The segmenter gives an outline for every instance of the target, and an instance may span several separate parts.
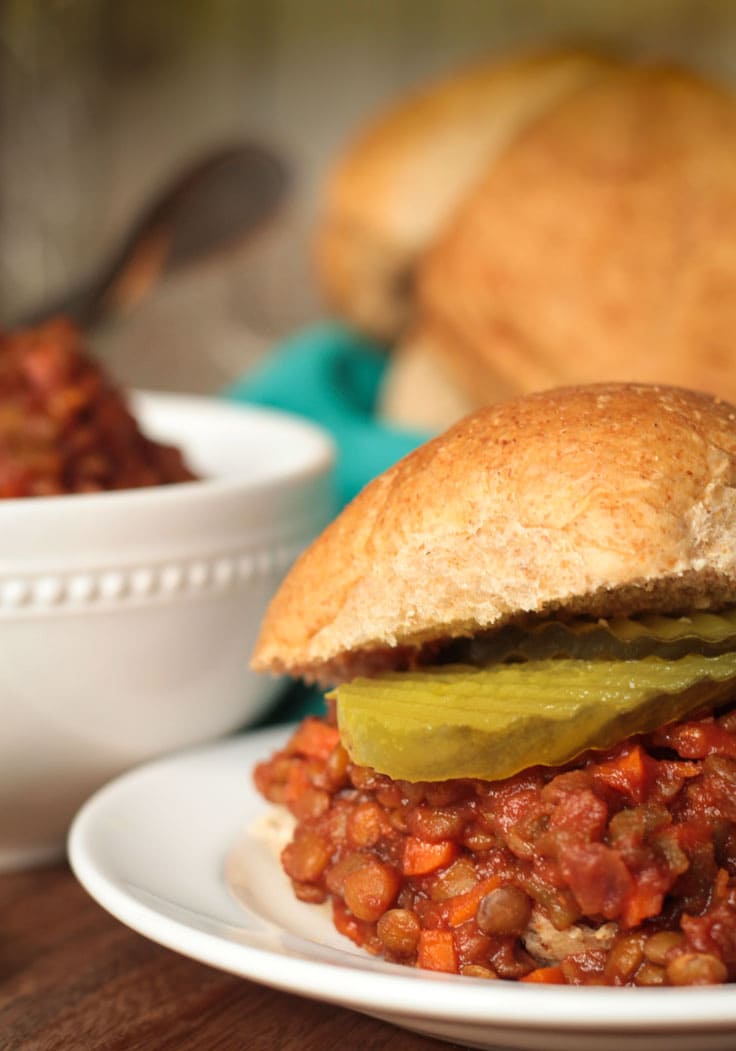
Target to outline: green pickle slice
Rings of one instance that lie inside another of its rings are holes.
[[[636,659],[653,654],[669,659],[675,659],[693,652],[710,655],[736,648],[736,608],[717,613],[696,611],[684,616],[645,615],[635,618],[623,617],[594,621],[578,620],[567,622],[552,620],[543,621],[527,629],[511,626],[494,633],[454,643],[451,650],[458,663],[484,664],[516,658],[534,660],[555,657]]]
[[[605,750],[628,737],[679,720],[698,709],[723,703],[733,695],[736,676],[736,651],[709,656],[694,652],[670,661],[653,655],[636,660],[560,658],[478,667],[467,665],[441,665],[415,671],[388,673],[345,683],[333,691],[342,740],[353,761],[403,781],[436,781],[465,777],[500,780],[533,765],[560,766],[589,749]]]

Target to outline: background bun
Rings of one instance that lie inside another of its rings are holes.
[[[731,94],[680,69],[624,67],[610,70],[558,102],[510,142],[456,212],[423,261],[419,281],[418,331],[414,337],[429,357],[435,357],[473,404],[561,384],[616,380],[670,383],[736,397],[736,100]]]
[[[397,425],[440,429],[481,405],[557,385],[606,381],[663,383],[711,391],[736,400],[736,363],[732,340],[736,325],[736,95],[680,67],[611,60],[582,50],[558,50],[482,63],[417,92],[380,115],[342,155],[329,181],[317,238],[318,275],[328,303],[335,312],[357,328],[390,343],[393,351],[378,408],[379,415]]]
[[[483,408],[408,456],[366,487],[298,561],[268,610],[252,666],[332,682],[396,659],[387,648],[413,646],[435,638],[469,635],[525,614],[559,610],[605,616],[616,612],[717,606],[736,601],[736,407],[701,394],[671,388],[613,384],[559,389]]]
[[[511,139],[551,105],[607,68],[607,60],[582,52],[561,50],[480,64],[417,92],[380,115],[343,154],[329,180],[317,237],[317,270],[326,299],[339,314],[367,333],[391,341],[405,328],[412,315],[414,272],[418,258],[438,234],[454,209]]]

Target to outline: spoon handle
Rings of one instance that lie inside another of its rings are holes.
[[[27,313],[14,324],[19,327],[34,325],[61,313],[69,317],[88,330],[110,315],[127,311],[146,297],[161,278],[196,262],[258,231],[266,221],[275,215],[286,194],[288,175],[284,161],[266,146],[251,142],[217,149],[178,173],[146,206],[115,253],[99,270],[97,274],[57,299]]]

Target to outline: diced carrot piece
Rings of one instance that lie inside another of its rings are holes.
[[[520,979],[522,982],[546,984],[566,984],[563,972],[560,967],[556,966],[539,967]]]
[[[419,937],[417,963],[419,967],[432,970],[453,973],[458,973],[458,961],[452,932],[443,930],[422,930]]]
[[[402,864],[402,870],[405,875],[416,876],[425,875],[449,864],[456,856],[458,852],[457,844],[448,840],[444,840],[434,843],[428,842],[416,837],[408,837],[404,845]]]
[[[302,722],[295,732],[290,741],[288,747],[288,752],[301,754],[307,757],[322,760],[326,760],[339,741],[339,732],[337,728],[329,725],[317,717],[309,717]]]
[[[634,803],[642,803],[656,771],[655,762],[649,757],[641,746],[637,744],[614,759],[597,764],[593,769],[594,777],[615,790],[626,793]]]
[[[465,922],[474,918],[481,900],[487,893],[501,885],[502,880],[498,875],[484,880],[469,891],[451,898],[444,903],[444,912],[448,923],[453,927],[458,926]]]

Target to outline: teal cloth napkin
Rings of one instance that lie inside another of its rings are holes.
[[[387,360],[386,351],[338,323],[325,322],[305,329],[273,349],[256,368],[245,375],[222,393],[231,400],[286,410],[317,422],[330,433],[336,445],[335,486],[340,507],[354,497],[367,482],[430,437],[429,433],[390,426],[376,418],[375,405]],[[306,714],[323,712],[322,694],[301,684],[290,688],[279,705],[266,717],[269,723],[298,720]]]
[[[351,500],[365,484],[429,437],[429,433],[389,426],[375,417],[375,404],[387,360],[385,351],[337,323],[326,322],[306,329],[279,345],[254,369],[223,392],[227,398],[289,411],[308,418],[321,425],[333,436],[337,450],[335,477],[338,499],[341,505]]]

